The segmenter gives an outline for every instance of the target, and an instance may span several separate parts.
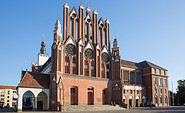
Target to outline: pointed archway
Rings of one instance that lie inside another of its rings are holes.
[[[23,94],[22,103],[22,110],[34,110],[35,106],[34,102],[35,104],[34,100],[35,102],[35,97],[33,93],[30,91],[28,91]]]
[[[39,93],[37,97],[37,110],[39,111],[48,110],[48,97],[46,93],[42,91],[42,92]]]

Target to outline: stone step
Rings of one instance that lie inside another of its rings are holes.
[[[110,105],[65,105],[64,107],[64,111],[68,112],[81,111],[100,111],[115,110],[124,110],[126,109],[118,105],[114,106]]]

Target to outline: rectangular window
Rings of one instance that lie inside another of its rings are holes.
[[[132,92],[134,91],[130,90],[130,94],[134,93]]]
[[[139,72],[137,72],[136,75],[136,84],[138,85],[142,85],[142,74]]]
[[[157,94],[157,88],[155,88],[155,94]]]
[[[136,72],[132,71],[130,73],[130,84],[133,85],[135,84],[135,73]]]
[[[125,94],[125,89],[123,89],[123,94]]]
[[[124,84],[129,84],[129,71],[125,70],[123,70],[123,78]]]
[[[154,69],[154,74],[156,74],[156,69]]]
[[[159,70],[159,74],[161,75],[161,70]]]
[[[157,98],[155,98],[155,102],[157,105]]]
[[[167,103],[167,97],[165,97],[165,103]]]
[[[166,84],[167,80],[165,78],[164,80],[164,86],[166,86]]]
[[[166,75],[166,71],[164,71],[164,75]]]
[[[156,77],[154,77],[154,83],[156,86],[157,82]]]
[[[137,94],[139,94],[139,90],[137,90]]]
[[[162,78],[160,78],[159,81],[159,85],[162,85]]]
[[[161,87],[160,92],[162,95],[162,89]]]
[[[162,103],[162,98],[160,98],[160,103]]]
[[[13,93],[16,93],[16,91],[13,91]]]
[[[76,67],[76,63],[72,63],[74,64],[71,66]]]

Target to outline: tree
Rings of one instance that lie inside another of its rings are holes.
[[[181,106],[184,102],[185,104],[185,80],[178,80],[177,82],[178,84],[176,98],[179,103],[180,101]]]

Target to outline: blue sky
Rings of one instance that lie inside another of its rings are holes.
[[[185,1],[183,0],[86,0],[86,4],[84,0],[69,0],[66,2],[70,5],[70,11],[74,5],[77,9],[81,2],[85,8],[89,5],[92,11],[96,9],[98,13],[99,17],[103,17],[104,21],[107,17],[111,25],[111,46],[116,34],[120,48],[122,59],[138,62],[146,60],[163,67],[169,70],[168,74],[169,76],[169,87],[171,90],[171,80],[174,84],[174,91],[177,85],[176,81],[180,79],[185,79],[185,50]],[[45,34],[46,49],[49,56],[51,52],[51,46],[53,39],[53,35],[54,25],[58,15],[59,19],[62,23],[62,16],[64,0],[0,0],[0,55],[0,60],[1,64],[0,67],[1,71],[0,76],[1,78],[0,85],[16,85],[19,83],[21,75],[21,70],[31,70],[31,62],[37,62],[37,56],[39,52],[43,33]]]

